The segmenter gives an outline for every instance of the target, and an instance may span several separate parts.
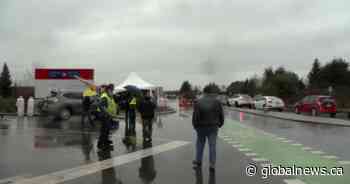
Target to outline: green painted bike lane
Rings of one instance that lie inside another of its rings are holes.
[[[332,183],[337,184],[350,184],[350,165],[341,165],[334,159],[324,158],[323,155],[313,153],[309,150],[304,150],[302,144],[294,144],[278,137],[272,134],[267,133],[252,127],[243,124],[237,121],[227,120],[223,128],[220,133],[220,136],[225,137],[228,143],[234,144],[235,143],[239,143],[241,147],[239,148],[246,148],[257,154],[259,158],[264,158],[270,161],[273,166],[293,167],[293,165],[300,167],[326,167],[330,169],[334,167],[340,167],[344,168],[344,176],[294,176],[308,184],[328,184]]]

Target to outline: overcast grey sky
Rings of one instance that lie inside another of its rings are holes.
[[[145,79],[155,84],[163,86],[167,89],[178,89],[183,80],[188,80],[197,85],[202,85],[212,81],[226,85],[231,81],[243,79],[256,74],[260,75],[265,67],[282,65],[304,77],[316,56],[324,62],[336,57],[348,59],[350,47],[350,2],[345,0],[240,0],[101,0],[0,0],[0,63],[7,61],[16,78],[23,78],[23,72],[35,66],[58,67],[86,67],[95,69],[97,82],[120,82],[131,72],[136,72]]]

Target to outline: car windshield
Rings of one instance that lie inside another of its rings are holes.
[[[57,97],[58,93],[59,92],[51,91],[49,97]]]
[[[321,102],[335,102],[335,101],[334,97],[321,97],[319,98]]]

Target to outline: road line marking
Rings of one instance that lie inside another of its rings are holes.
[[[250,157],[254,157],[258,155],[257,153],[245,153],[246,156]]]
[[[328,159],[338,159],[338,157],[336,156],[330,155],[326,155],[328,156],[323,156],[323,158]]]
[[[275,139],[282,141],[286,140],[287,139],[282,137],[278,137]]]
[[[236,144],[234,145],[241,144],[237,141],[228,141],[229,144]]]
[[[0,179],[0,184],[8,184],[17,182],[21,180],[23,180],[27,178],[29,178],[32,176],[30,175],[20,175],[18,176],[10,177],[8,178]]]
[[[303,147],[302,150],[307,151],[309,151],[313,149],[314,148],[308,147]]]
[[[295,143],[290,145],[294,146],[304,146],[302,144],[298,143]]]
[[[45,183],[56,184],[64,182],[95,173],[99,171],[118,166],[150,156],[162,153],[168,151],[190,144],[190,142],[180,141],[175,141],[168,143],[142,150],[119,156],[109,159],[102,161],[97,162],[65,170],[59,171],[45,175],[34,177],[35,178],[25,179],[15,183],[17,184],[32,184]]]
[[[319,154],[320,155],[325,153],[322,151],[311,151],[311,153],[315,154]]]
[[[230,141],[234,139],[231,138],[223,138],[224,141]]]
[[[233,144],[235,145],[231,145],[235,148],[242,148],[244,146],[240,144]]]
[[[307,184],[302,181],[298,179],[284,179],[283,181],[287,184]]]
[[[239,148],[238,150],[241,152],[248,152],[253,151],[251,149],[245,148]]]
[[[344,165],[350,165],[350,161],[338,161],[339,164]]]
[[[264,158],[253,158],[252,160],[255,162],[268,162],[270,161]]]
[[[290,140],[285,140],[281,142],[285,143],[292,143],[294,141]]]

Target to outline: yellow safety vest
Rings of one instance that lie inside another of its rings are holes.
[[[134,108],[136,108],[137,101],[135,97],[133,97],[131,101],[129,103],[129,107]]]
[[[101,98],[106,98],[107,100],[107,105],[108,105],[106,110],[109,115],[113,117],[116,117],[117,115],[117,110],[118,106],[115,102],[114,99],[108,96],[107,93],[103,93],[101,96]],[[98,111],[100,111],[99,108]]]
[[[89,87],[90,88],[86,88],[83,93],[83,97],[87,97],[96,96],[97,94],[95,90],[93,90]]]

